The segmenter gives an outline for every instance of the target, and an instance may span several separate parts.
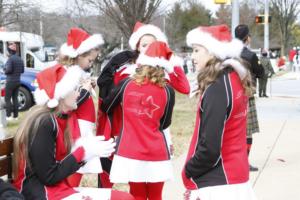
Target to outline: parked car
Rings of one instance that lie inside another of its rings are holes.
[[[24,72],[21,76],[21,85],[19,89],[18,99],[19,101],[19,111],[23,111],[28,109],[35,104],[33,94],[37,86],[36,79],[36,74],[40,71],[28,68],[25,68]],[[0,53],[0,80],[1,92],[1,96],[4,96],[5,92],[4,93],[6,76],[3,69],[6,62],[6,58],[2,55]]]

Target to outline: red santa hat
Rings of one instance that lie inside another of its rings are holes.
[[[67,69],[63,66],[58,64],[46,69],[37,74],[37,79],[38,87],[34,93],[35,101],[37,105],[43,105],[47,104],[48,108],[55,108],[58,104],[59,100],[65,97],[79,86],[80,81],[83,76],[85,72],[78,66],[72,66]]]
[[[173,54],[173,52],[169,48],[166,43],[158,41],[155,41],[149,45],[145,53],[141,53],[137,59],[136,62],[138,65],[147,65],[155,67],[157,67],[157,66],[166,68],[167,67],[173,67],[173,66],[169,61]]]
[[[217,57],[221,59],[239,57],[241,52],[243,48],[243,43],[237,39],[232,39],[231,34],[227,25],[217,25],[215,26],[201,26],[192,30],[188,32],[186,39],[187,45],[189,46],[193,46],[191,45],[196,44],[204,46],[209,52],[213,54]]]
[[[145,34],[153,35],[156,39],[157,41],[161,41],[167,43],[167,38],[163,32],[156,26],[149,24],[144,24],[138,21],[139,22],[136,22],[133,32],[129,39],[129,44],[132,49],[135,50],[137,49],[137,46],[142,36],[147,35]]]
[[[94,48],[103,44],[104,42],[102,37],[101,34],[98,34],[90,35],[86,32],[83,30],[79,28],[71,28],[68,34],[67,38],[67,42],[62,45],[60,49],[60,53],[69,57],[74,58]]]

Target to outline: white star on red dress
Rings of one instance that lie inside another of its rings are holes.
[[[142,107],[139,111],[139,115],[145,114],[146,115],[150,118],[152,118],[155,111],[159,109],[160,107],[156,104],[154,103],[153,98],[152,96],[148,96],[146,99],[142,99],[141,103]]]

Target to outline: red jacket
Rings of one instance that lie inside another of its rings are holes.
[[[236,72],[224,72],[218,79],[207,88],[201,97],[199,102],[195,128],[182,174],[183,183],[187,189],[194,189],[212,186],[247,182],[249,178],[249,168],[246,145],[246,128],[247,106],[248,99],[245,95],[241,82]]]
[[[114,106],[122,104],[122,130],[118,139],[116,154],[128,158],[150,161],[158,161],[169,160],[170,158],[165,138],[162,130],[166,128],[170,125],[175,96],[172,88],[168,86],[164,87],[160,87],[149,82],[138,86],[132,79],[126,79],[121,82],[103,102],[101,107],[103,111],[107,113],[111,112]]]

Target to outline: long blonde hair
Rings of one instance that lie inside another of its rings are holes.
[[[166,84],[164,69],[161,67],[154,67],[146,65],[142,65],[144,66],[141,66],[136,69],[136,73],[133,77],[133,78],[138,85],[142,85],[146,80],[148,80],[152,83],[161,87],[164,87]]]
[[[217,58],[218,57],[213,57],[213,58],[209,60],[204,68],[199,72],[197,76],[198,86],[197,93],[201,95],[202,95],[205,90],[210,84],[214,82],[221,73],[222,71],[227,69],[231,67],[221,68],[221,65],[223,61]],[[242,60],[240,59],[235,59],[237,60],[244,66],[247,68],[247,73],[244,79],[242,80],[241,80],[243,88],[245,89],[245,93],[247,96],[251,96],[253,90],[250,71],[249,73],[247,64]]]
[[[56,110],[48,108],[46,105],[34,105],[30,110],[28,116],[24,119],[20,125],[14,138],[14,145],[13,168],[13,175],[15,179],[18,175],[18,173],[21,162],[26,161],[26,166],[31,168],[31,163],[29,157],[29,148],[42,121],[52,115],[57,115],[58,112]],[[70,134],[67,127],[64,133],[64,139],[67,152],[70,152],[71,146],[71,139]]]

